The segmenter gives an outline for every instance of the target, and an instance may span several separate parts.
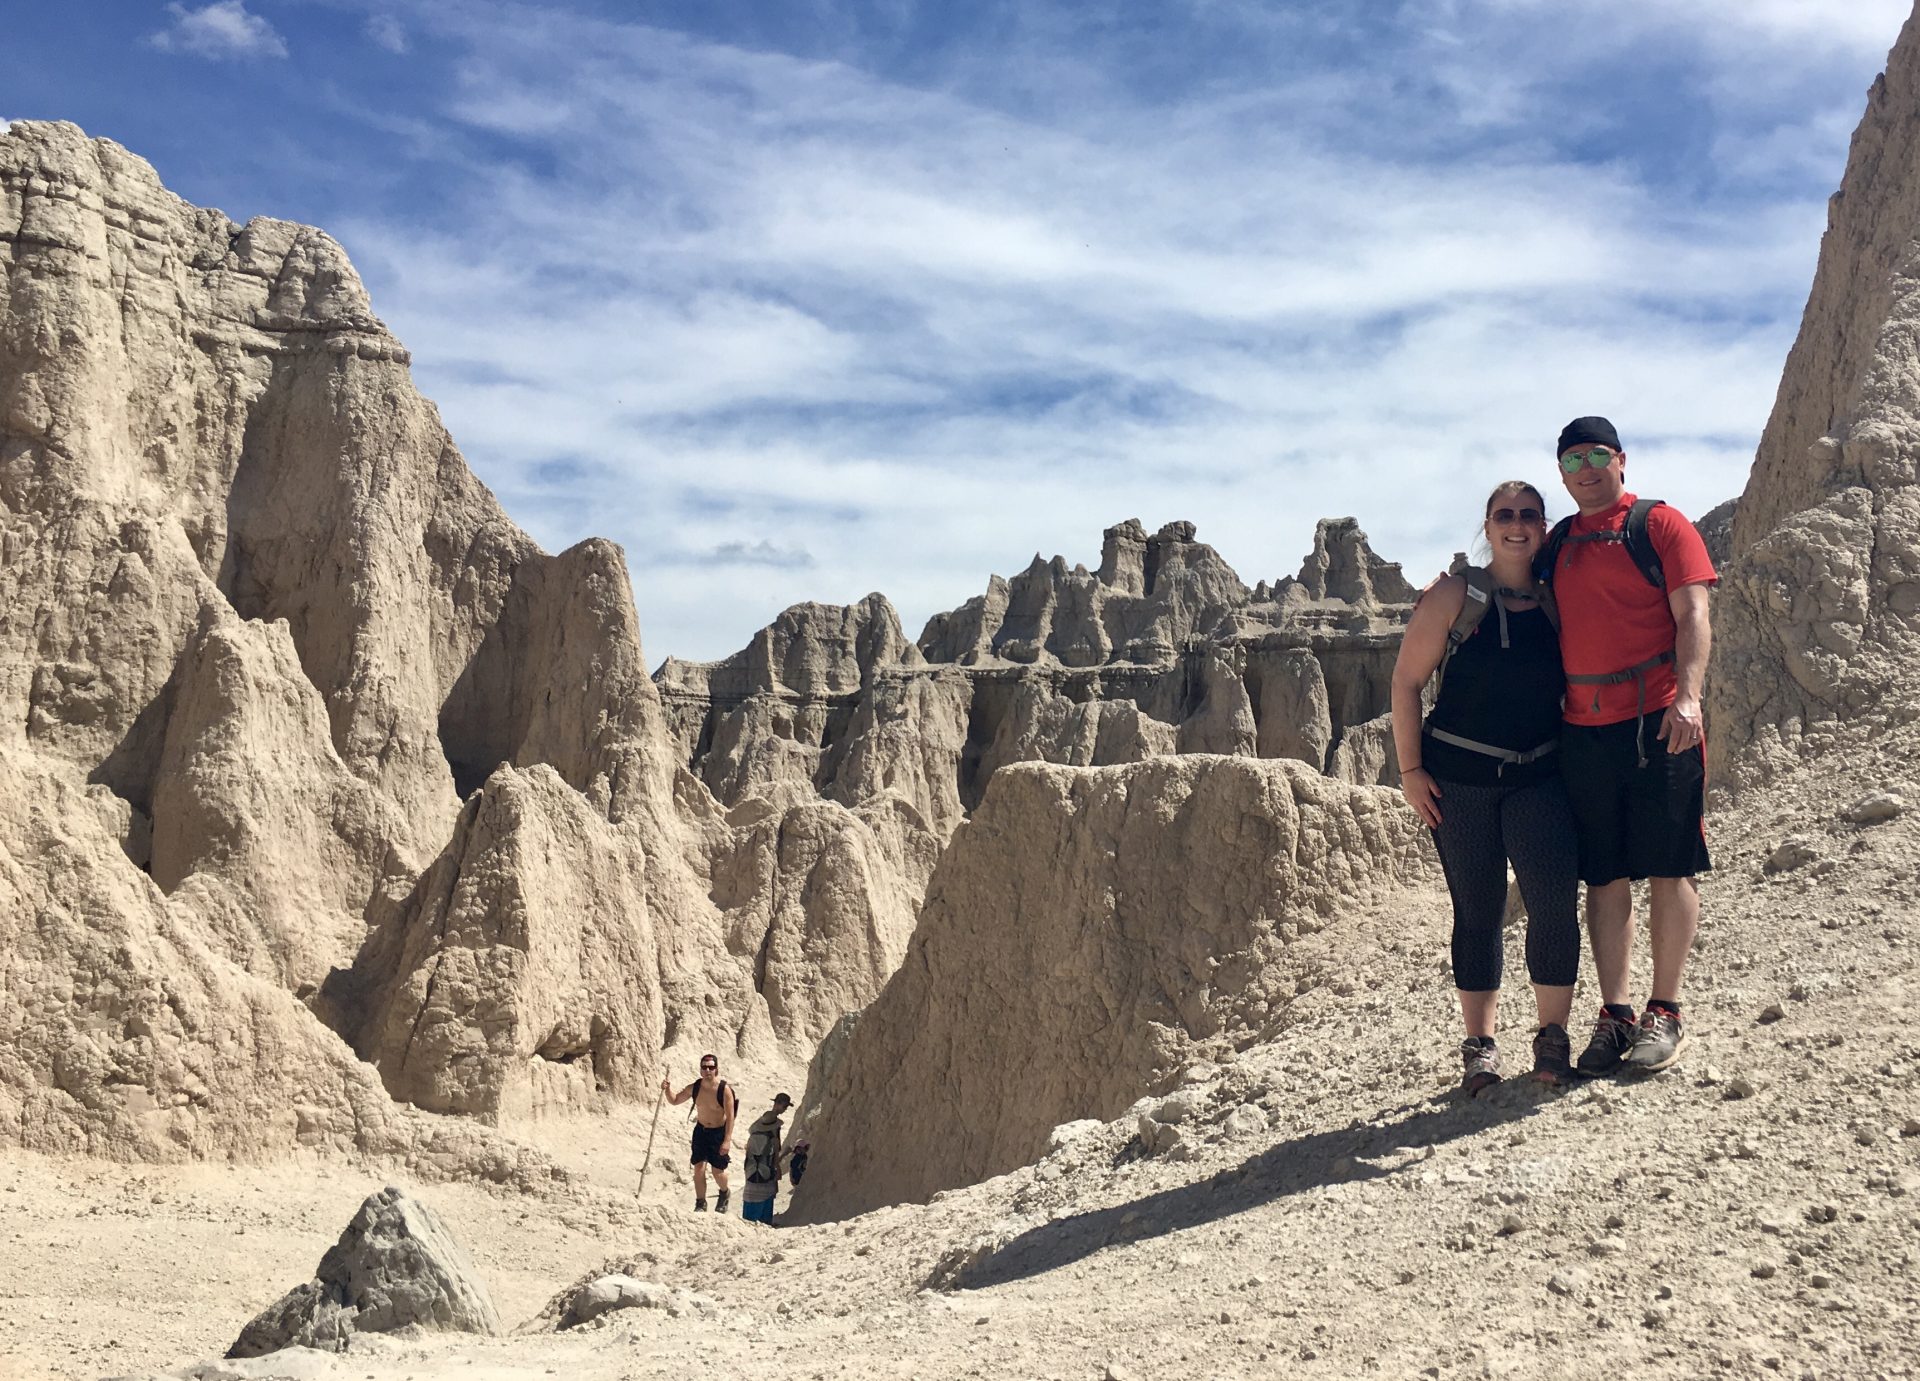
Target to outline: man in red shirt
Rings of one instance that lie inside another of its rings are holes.
[[[1605,1074],[1624,1064],[1651,1072],[1674,1064],[1684,1045],[1679,998],[1684,968],[1699,922],[1697,874],[1710,868],[1703,827],[1705,770],[1702,691],[1710,644],[1708,589],[1718,580],[1703,542],[1687,518],[1664,504],[1646,513],[1647,537],[1659,564],[1660,584],[1652,583],[1625,536],[1636,497],[1625,490],[1625,453],[1610,421],[1582,416],[1563,429],[1557,447],[1562,479],[1578,510],[1548,572],[1561,620],[1561,650],[1568,683],[1560,759],[1579,834],[1580,874],[1587,887],[1588,927],[1603,1004],[1591,1041],[1577,1063],[1584,1075]],[[1648,1004],[1637,1020],[1628,998],[1634,927],[1632,881],[1649,878],[1653,978]]]

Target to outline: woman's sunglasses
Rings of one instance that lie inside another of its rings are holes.
[[[1559,461],[1561,467],[1566,474],[1571,475],[1578,473],[1583,467],[1589,465],[1597,469],[1606,469],[1619,454],[1604,446],[1596,446],[1586,452],[1570,451],[1560,456]]]
[[[1524,524],[1536,524],[1544,521],[1544,515],[1540,509],[1532,507],[1524,507],[1517,510],[1509,507],[1502,507],[1494,510],[1489,514],[1489,520],[1496,524],[1504,526],[1518,522]]]

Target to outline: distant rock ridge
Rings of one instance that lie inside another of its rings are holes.
[[[1011,580],[993,575],[984,594],[929,619],[916,644],[904,643],[892,607],[877,594],[855,606],[794,605],[739,653],[712,664],[667,660],[654,675],[689,768],[728,804],[782,780],[851,803],[871,789],[845,776],[847,766],[870,767],[865,737],[884,723],[921,746],[908,794],[940,839],[980,798],[993,771],[1009,762],[1035,760],[1096,767],[1168,753],[1207,752],[1300,759],[1321,771],[1392,782],[1390,755],[1338,749],[1351,737],[1378,738],[1388,705],[1391,664],[1415,593],[1397,566],[1376,556],[1355,519],[1322,520],[1299,574],[1249,588],[1188,521],[1168,522],[1151,536],[1132,518],[1104,530],[1099,570],[1039,556]]]

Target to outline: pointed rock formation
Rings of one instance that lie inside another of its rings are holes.
[[[1025,763],[996,773],[984,801],[941,858],[907,957],[883,992],[819,1057],[809,1083],[811,1166],[795,1209],[811,1221],[914,1199],[1011,1169],[1044,1151],[1052,1127],[1075,1118],[1109,1119],[1191,1058],[1283,1029],[1294,996],[1320,980],[1305,937],[1332,928],[1392,886],[1432,871],[1432,855],[1418,822],[1388,792],[1343,786],[1298,763],[1190,755],[1094,771]],[[871,1155],[875,1128],[885,1128],[886,1155]]]
[[[623,559],[602,540],[550,557],[514,526],[463,462],[339,246],[318,230],[263,218],[242,226],[178,200],[137,157],[67,125],[16,121],[0,140],[0,760],[81,817],[90,853],[74,896],[22,843],[64,828],[64,817],[0,815],[0,850],[21,861],[12,887],[25,908],[61,904],[60,947],[32,947],[32,980],[0,986],[0,1029],[33,1032],[7,1051],[0,1138],[142,1155],[267,1152],[293,1143],[259,1099],[314,1108],[312,1136],[366,1145],[383,1116],[378,1088],[319,1018],[356,1037],[400,1096],[491,1117],[636,1093],[636,1071],[679,1043],[797,1061],[842,1010],[868,1000],[903,947],[937,843],[958,817],[954,768],[860,757],[872,793],[837,805],[820,800],[873,668],[912,668],[919,658],[884,600],[796,615],[744,657],[728,693],[836,703],[785,738],[743,722],[707,775],[731,799],[763,784],[805,786],[737,821],[693,775],[644,661]],[[217,1078],[182,1063],[200,1037],[161,1015],[154,1035],[97,1036],[117,1065],[80,1057],[52,994],[89,990],[100,948],[146,956],[125,978],[236,1009],[204,1024],[234,1043],[251,1019],[299,1070],[267,1074],[241,1049]],[[906,695],[938,721],[930,752],[958,758],[952,703]],[[125,1108],[94,1091],[98,1079],[141,1091]],[[835,976],[811,989],[794,969],[801,960]]]
[[[1868,729],[1920,715],[1920,690],[1911,672],[1920,653],[1920,385],[1911,343],[1920,318],[1920,174],[1910,152],[1920,135],[1920,23],[1910,18],[1871,92],[1839,193],[1833,198],[1809,301],[1731,531],[1731,554],[1716,601],[1713,659],[1708,684],[1714,768],[1737,783],[1763,776],[1828,741],[1839,722]]]
[[[367,1197],[337,1243],[322,1256],[314,1279],[294,1289],[250,1322],[227,1352],[228,1358],[252,1358],[294,1346],[326,1351],[347,1351],[355,1334],[401,1332],[463,1332],[491,1336],[501,1332],[498,1315],[470,1257],[435,1213],[424,1203],[392,1186]]]

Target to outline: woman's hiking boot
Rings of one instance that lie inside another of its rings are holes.
[[[1462,1090],[1467,1097],[1475,1097],[1486,1088],[1501,1081],[1501,1060],[1493,1037],[1469,1037],[1462,1042],[1461,1053],[1463,1064]]]
[[[1680,1014],[1669,1007],[1650,1004],[1641,1016],[1631,1048],[1626,1057],[1627,1063],[1636,1071],[1655,1072],[1666,1069],[1677,1061],[1686,1045]]]
[[[1603,1006],[1596,1021],[1591,1039],[1577,1061],[1578,1072],[1583,1076],[1596,1077],[1612,1073],[1619,1067],[1635,1040],[1637,1033],[1631,1008],[1622,1007],[1617,1010]]]
[[[1539,1028],[1533,1039],[1533,1075],[1538,1080],[1557,1085],[1563,1085],[1571,1081],[1574,1073],[1571,1058],[1570,1037],[1565,1028],[1557,1023],[1549,1023]]]

